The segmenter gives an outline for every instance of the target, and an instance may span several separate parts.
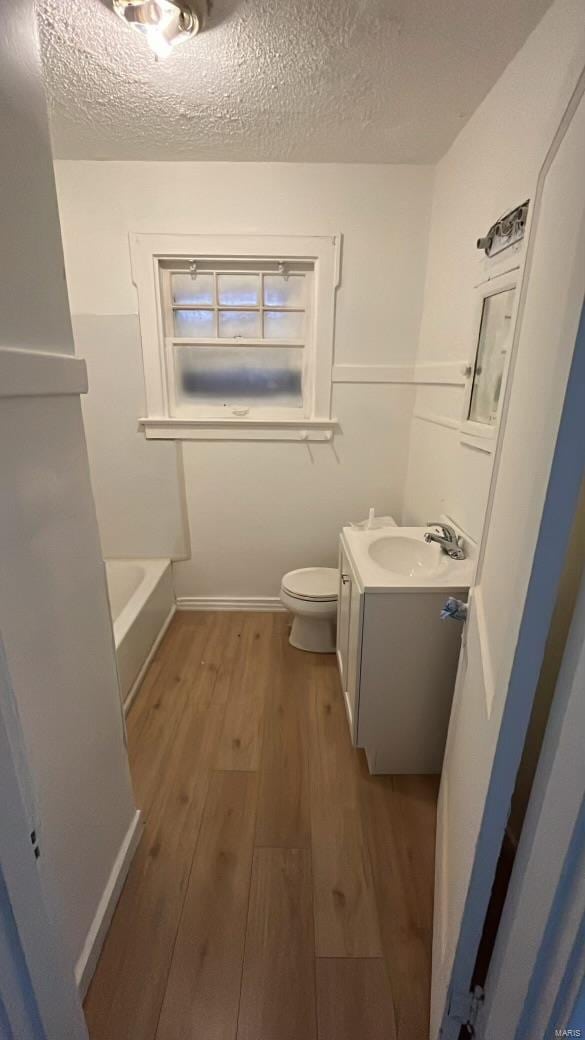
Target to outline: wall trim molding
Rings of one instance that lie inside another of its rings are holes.
[[[86,363],[83,359],[71,354],[61,354],[18,349],[7,347],[0,347],[0,397],[21,397],[87,394],[88,386]]]
[[[75,966],[75,978],[82,1001],[85,996],[92,978],[123,886],[133,858],[141,838],[143,829],[142,810],[136,810],[120,847],[79,957]]]
[[[412,365],[369,365],[337,364],[332,367],[332,383],[389,383],[423,385],[446,385],[465,386],[467,361],[449,361],[447,362],[423,362]]]
[[[417,362],[415,366],[415,382],[419,384],[464,386],[469,376],[471,368],[470,363],[465,359],[455,361],[433,362]]]
[[[421,421],[433,424],[457,431],[460,435],[460,446],[488,454],[494,454],[495,450],[496,442],[495,438],[484,438],[471,436],[464,433],[462,422],[452,417],[433,412],[429,410],[418,409],[413,412],[413,418],[417,419]]]
[[[494,455],[496,450],[497,441],[496,437],[492,438],[484,438],[466,434],[461,428],[461,433],[460,442],[461,446],[490,455]]]
[[[369,365],[335,364],[332,370],[332,383],[414,383],[413,375],[414,370],[412,365]]]
[[[208,611],[213,612],[236,611],[261,612],[286,612],[279,597],[198,597],[183,596],[177,598],[176,604],[179,611]]]
[[[461,424],[459,420],[453,418],[429,411],[418,409],[413,413],[413,417],[418,420],[455,430],[459,432]]]

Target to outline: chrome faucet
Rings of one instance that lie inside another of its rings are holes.
[[[465,559],[465,552],[460,540],[452,526],[441,522],[429,522],[426,526],[439,528],[441,534],[434,531],[427,531],[424,535],[424,539],[426,543],[436,542],[449,557],[456,560],[461,560]]]

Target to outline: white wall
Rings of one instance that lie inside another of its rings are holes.
[[[2,208],[0,263],[1,346],[48,351],[71,352],[72,343],[50,147],[34,8],[32,0],[4,0],[0,14],[2,57],[0,64],[0,125],[1,131],[0,204]]]
[[[485,276],[476,241],[498,217],[534,195],[538,173],[581,68],[585,33],[585,15],[582,0],[556,0],[436,168],[424,303],[418,354],[419,363],[473,359],[476,339],[474,286]],[[492,457],[462,444],[456,429],[413,418],[405,499],[405,520],[418,524],[442,513],[450,513],[473,537],[480,538],[492,469]],[[461,419],[464,388],[419,387],[414,411],[454,420]]]
[[[179,557],[187,555],[189,543],[182,491],[182,454],[179,446],[168,442],[147,442],[137,428],[137,418],[144,414],[144,400],[140,333],[137,315],[73,315],[73,331],[77,352],[87,363],[90,392],[82,401],[92,484],[104,557]]]
[[[56,167],[68,281],[78,352],[90,351],[90,392],[85,412],[102,538],[113,555],[162,555],[177,533],[176,498],[169,490],[169,474],[177,478],[172,445],[145,443],[135,429],[143,375],[137,358],[136,293],[131,281],[128,232],[343,233],[342,283],[337,299],[335,364],[408,364],[414,361],[420,323],[432,181],[431,168],[345,165],[85,162],[58,161]],[[334,444],[191,442],[183,444],[186,499],[193,554],[191,561],[176,565],[177,593],[183,596],[275,596],[283,572],[297,566],[335,563],[337,534],[343,522],[365,516],[370,505],[400,515],[406,466],[406,449],[414,387],[396,384],[336,384],[332,404],[342,429]],[[127,401],[123,430],[106,430],[111,402],[97,387],[121,378],[116,410]],[[119,494],[139,453],[142,461],[131,495]],[[148,553],[139,535],[146,521],[149,526]],[[123,533],[113,515],[123,509],[127,523]],[[119,373],[116,351],[129,352]],[[151,515],[144,521],[146,501]],[[165,479],[163,496],[157,487]]]
[[[124,741],[111,628],[78,393],[72,393],[68,373],[79,369],[73,350],[44,97],[42,92],[33,3],[11,0],[0,5],[0,207],[2,246],[0,261],[0,488],[0,627],[26,752],[23,787],[31,791],[41,850],[39,868],[48,905],[72,965],[79,957],[121,844],[135,817]],[[52,371],[52,394],[43,392],[43,378]],[[61,354],[59,358],[40,357],[42,350]]]

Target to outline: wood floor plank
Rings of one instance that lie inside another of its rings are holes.
[[[269,613],[246,615],[242,635],[242,651],[239,671],[231,688],[225,715],[224,725],[215,765],[217,770],[258,770],[260,761],[265,702],[267,690],[272,678],[271,659],[273,615]]]
[[[217,664],[225,638],[225,629],[217,624],[205,647],[205,659],[184,703],[184,708],[171,750],[162,766],[158,765],[159,787],[146,818],[145,832],[128,876],[85,1006],[91,1040],[153,1040],[163,1000],[169,968],[206,796],[211,765],[216,754],[226,702],[218,692],[217,681],[222,666]]]
[[[272,661],[273,678],[267,693],[261,763],[256,838],[256,845],[285,848],[310,848],[309,764],[308,759],[308,719],[311,690],[311,676],[309,655],[290,646],[288,618],[284,615],[274,617]]]
[[[234,1040],[236,1032],[253,851],[257,782],[256,773],[228,771],[212,774],[186,898],[174,950],[165,998],[156,1035],[157,1040]]]
[[[360,791],[365,833],[372,863],[381,928],[381,938],[395,1004],[397,1040],[427,1040],[429,1025],[433,898],[435,818],[438,781],[433,776],[370,776],[364,758],[360,772]]]
[[[127,722],[129,762],[137,805],[144,811],[148,810],[158,790],[189,696],[199,677],[203,653],[214,624],[214,615],[201,613],[197,629],[189,633],[173,621],[161,646],[159,656],[150,667],[157,669],[158,678],[150,683],[150,670],[129,714]]]
[[[137,696],[134,700],[128,716],[128,723],[137,735],[141,732],[142,724],[149,719],[152,694],[156,695],[160,690],[160,684],[152,675],[157,673],[163,682],[176,673],[177,669],[183,667],[185,659],[191,648],[189,640],[183,637],[182,613],[175,613],[174,617],[155,653]],[[199,634],[213,622],[213,614],[205,612],[197,615],[197,629]],[[194,637],[197,633],[192,633],[191,642],[195,642]]]
[[[382,953],[371,866],[362,828],[360,805],[356,774],[356,752],[351,745],[342,696],[334,660],[322,659],[315,662],[311,703],[310,746],[310,772],[312,847],[316,948],[318,957],[379,957]]]
[[[310,853],[306,850],[287,850],[263,848],[255,851],[252,876],[237,1040],[316,1040],[314,942],[312,913]]]
[[[316,972],[318,1040],[396,1040],[393,1001],[384,961],[380,959],[333,958],[317,960]]]

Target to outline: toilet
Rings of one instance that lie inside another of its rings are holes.
[[[289,641],[291,645],[301,650],[316,653],[334,653],[336,648],[336,626],[339,574],[338,569],[323,567],[310,567],[291,571],[284,575],[281,582],[280,598],[283,605],[294,616]]]

